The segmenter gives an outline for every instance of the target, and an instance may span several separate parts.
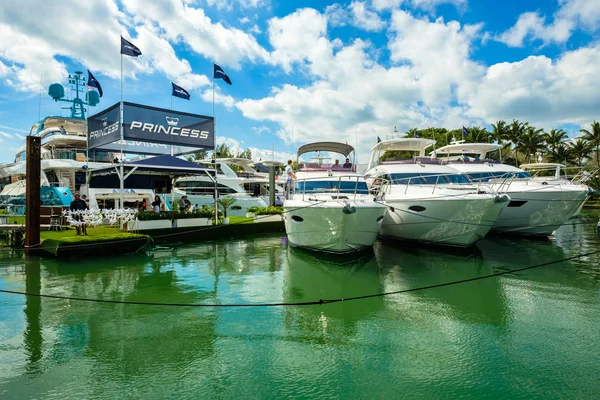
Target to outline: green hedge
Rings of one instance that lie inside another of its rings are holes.
[[[261,207],[254,213],[257,215],[282,215],[283,211],[283,207],[277,206],[271,206],[267,207]]]
[[[214,210],[204,204],[199,210],[195,211],[186,212],[172,211],[165,211],[157,213],[149,211],[150,212],[141,212],[137,214],[137,220],[142,221],[160,220],[169,219],[171,220],[178,219],[205,218],[214,218]]]

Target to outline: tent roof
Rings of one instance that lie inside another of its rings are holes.
[[[213,172],[214,169],[204,167],[195,163],[191,162],[169,155],[161,155],[153,157],[129,162],[126,161],[123,166],[125,170],[130,171],[135,168],[138,173],[147,173],[167,175],[176,175],[180,176],[185,175],[197,175],[203,173]],[[92,169],[92,173],[99,171],[103,171],[118,168],[120,164],[112,164],[105,167]]]
[[[344,155],[346,158],[354,149],[351,145],[343,143],[335,142],[317,142],[313,143],[310,143],[300,147],[298,150],[298,156],[310,152],[325,151],[333,152]]]

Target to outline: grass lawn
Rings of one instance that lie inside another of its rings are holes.
[[[254,223],[254,218],[249,217],[235,216],[231,216],[227,218],[229,218],[230,224],[239,224]]]
[[[76,229],[69,229],[61,231],[44,231],[40,233],[42,241],[47,240],[45,239],[53,240],[64,243],[80,243],[113,240],[119,240],[146,237],[146,235],[124,232],[115,227],[106,227],[100,226],[100,227],[87,228],[87,235],[77,235]]]

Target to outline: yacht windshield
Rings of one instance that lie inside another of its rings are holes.
[[[401,185],[412,184],[429,184],[433,185],[438,184],[468,184],[469,181],[465,174],[446,174],[424,173],[392,173],[391,178],[392,184],[403,184]]]
[[[520,172],[503,172],[500,171],[496,172],[469,173],[467,175],[472,181],[479,182],[487,182],[492,179],[497,179],[512,178],[514,175],[514,178],[531,178],[531,175],[527,172],[524,171]]]
[[[356,189],[356,194],[368,194],[368,190],[366,182],[362,181],[357,182],[355,181],[344,181],[332,180],[330,181],[301,181],[295,183],[295,192],[298,193],[307,193],[305,194],[323,192],[338,192],[338,186],[339,188],[339,193],[348,193],[353,194]]]

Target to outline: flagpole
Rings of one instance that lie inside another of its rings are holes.
[[[124,140],[123,123],[124,110],[123,103],[123,56],[122,52],[120,56],[121,58],[120,62],[121,66],[120,71],[121,75],[120,84],[120,208],[124,210],[124,171],[123,148],[123,138]]]
[[[216,147],[216,131],[215,108],[215,90],[214,67],[214,63],[213,66],[212,82],[213,100],[213,149],[214,171],[215,175],[214,176],[214,188],[215,210],[215,226],[218,222],[218,187],[217,178],[218,172],[217,174]]]

